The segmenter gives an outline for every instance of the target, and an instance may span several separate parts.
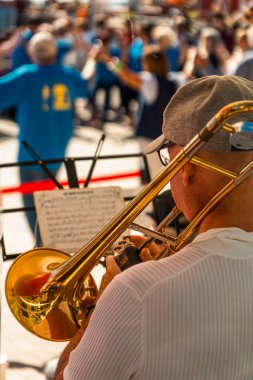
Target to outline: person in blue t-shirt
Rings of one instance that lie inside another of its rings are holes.
[[[118,79],[111,70],[109,70],[104,62],[97,62],[95,73],[94,87],[91,89],[90,98],[90,104],[92,111],[92,122],[95,123],[99,122],[99,118],[101,120],[102,124],[107,121],[107,111],[111,108],[112,88],[115,86],[119,88],[119,83]],[[108,35],[104,37],[101,40],[103,44],[103,49],[107,50],[109,54],[120,58],[121,50],[118,41],[117,35],[113,29],[108,28],[107,31]],[[104,101],[100,116],[97,104],[97,94],[99,89],[102,89],[104,92]],[[96,40],[93,42],[97,42],[97,38]]]
[[[131,37],[129,42],[128,50],[126,55],[125,62],[129,69],[134,72],[138,73],[142,71],[142,62],[143,50],[145,46],[154,43],[151,34],[154,24],[148,24],[143,26],[139,29],[132,30],[133,26],[130,22]],[[120,87],[121,91],[122,106],[126,115],[130,118],[131,124],[134,124],[134,116],[131,110],[131,103],[134,99],[138,104],[139,99],[139,95],[137,90],[130,86],[126,83],[121,83]],[[135,38],[132,38],[134,34]],[[125,24],[128,25],[129,23]]]
[[[73,133],[73,114],[74,102],[76,98],[83,98],[87,97],[87,80],[77,70],[56,63],[57,51],[57,46],[54,36],[48,32],[39,32],[34,35],[29,42],[28,47],[29,53],[34,64],[25,65],[0,78],[0,111],[13,106],[17,108],[17,120],[19,128],[19,142],[18,161],[20,162],[33,160],[30,155],[22,143],[24,139],[42,159],[48,159],[63,158],[69,141]],[[37,166],[20,166],[20,177],[22,182],[28,182],[48,178],[41,168]],[[33,213],[27,212],[27,216],[30,227],[34,232],[36,217]],[[31,195],[26,195],[23,197],[25,206],[30,206],[34,203]],[[54,164],[48,168],[55,174],[59,168],[60,164]]]
[[[11,55],[12,64],[11,69],[14,70],[19,67],[25,64],[29,64],[33,63],[27,49],[30,40],[36,32],[37,31],[33,32],[32,30],[28,29],[23,34],[20,39],[20,41],[18,45],[13,51]],[[64,38],[60,38],[56,40],[57,48],[57,58],[56,58],[58,63],[62,63],[64,58],[68,52],[70,52],[73,47],[73,43],[70,41],[62,39]]]
[[[30,16],[28,16],[24,19],[24,23],[25,29],[21,35],[18,43],[11,52],[10,57],[11,55],[11,70],[13,70],[23,65],[24,64],[32,63],[30,58],[28,54],[27,53],[27,45],[29,41],[32,37],[38,27],[43,21],[43,19],[41,15],[37,14]]]

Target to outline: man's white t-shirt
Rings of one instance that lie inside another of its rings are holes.
[[[214,229],[200,235],[190,244],[172,257],[139,264],[116,276],[99,300],[88,327],[79,345],[71,354],[69,363],[64,372],[64,380],[129,380],[240,380],[253,379],[253,232],[248,233],[235,227],[225,229]]]

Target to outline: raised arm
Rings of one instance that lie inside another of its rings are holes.
[[[132,88],[137,91],[139,91],[140,90],[142,85],[142,81],[138,73],[134,72],[127,68],[125,64],[119,58],[110,56],[109,54],[101,49],[96,59],[103,62],[108,65],[108,66],[117,77],[128,86]]]
[[[3,57],[7,57],[11,55],[14,50],[18,45],[21,40],[21,37],[24,30],[24,27],[20,27],[16,29],[14,33],[7,41],[3,42],[0,46],[0,56]]]

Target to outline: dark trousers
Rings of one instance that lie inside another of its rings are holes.
[[[131,116],[130,113],[130,103],[133,99],[134,100],[138,101],[139,93],[140,92],[136,91],[129,87],[124,85],[121,85],[120,87],[121,99],[121,103],[123,108],[124,108],[126,115]]]
[[[105,95],[104,102],[101,115],[101,119],[102,121],[106,121],[106,113],[110,108],[111,104],[112,88],[119,85],[117,82],[113,83],[107,83],[100,81],[99,80],[93,92],[90,96],[89,101],[92,108],[93,116],[97,116],[98,110],[97,111],[96,99],[97,91],[101,89],[104,91]]]

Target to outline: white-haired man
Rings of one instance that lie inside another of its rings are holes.
[[[239,380],[253,379],[253,332],[252,323],[253,301],[253,201],[252,197],[253,181],[252,175],[217,205],[200,223],[195,239],[177,254],[157,261],[153,260],[134,266],[121,273],[112,256],[107,258],[107,271],[102,282],[101,294],[88,324],[84,324],[62,355],[55,378],[67,380],[97,379],[110,380],[127,379],[164,380]],[[236,101],[253,99],[253,84],[245,79],[233,76],[210,76],[194,80],[179,88],[164,111],[163,134],[147,148],[148,152],[159,151],[166,146],[172,161],[177,154],[223,106]],[[171,181],[172,194],[178,207],[189,221],[230,179],[188,162]],[[236,172],[252,160],[252,150],[239,151],[233,149],[229,134],[219,131],[196,155]],[[141,254],[150,255],[146,247]]]
[[[38,32],[33,36],[29,42],[28,47],[29,54],[34,64],[23,65],[0,79],[0,110],[8,109],[13,106],[17,108],[17,120],[19,128],[19,143],[18,162],[31,161],[32,158],[22,143],[24,139],[35,151],[42,159],[64,158],[67,145],[73,133],[73,118],[74,102],[76,98],[83,98],[87,97],[87,80],[76,70],[56,63],[57,53],[57,45],[54,36],[48,32]],[[27,182],[48,178],[40,167],[36,167],[20,166],[20,172],[21,182]],[[28,221],[33,233],[35,224],[35,213],[27,212]],[[25,206],[31,206],[33,203],[32,196],[25,194],[24,199]],[[55,164],[48,167],[55,175],[60,165],[60,164]]]

